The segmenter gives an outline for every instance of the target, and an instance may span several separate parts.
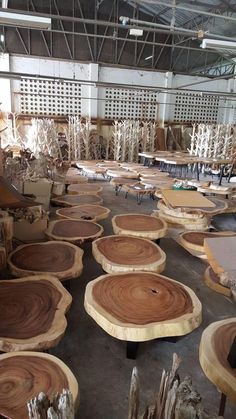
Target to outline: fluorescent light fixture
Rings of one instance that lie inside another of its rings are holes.
[[[153,58],[153,55],[151,55],[147,57],[146,56],[145,60],[149,60]]]
[[[2,12],[1,10],[0,15],[0,24],[5,25],[15,26],[17,27],[21,26],[24,27],[35,28],[45,30],[51,29],[51,20],[52,19],[39,16],[35,16],[24,14],[20,14],[9,12]]]
[[[133,28],[135,29],[130,29],[129,32],[130,35],[137,36],[142,36],[143,34],[143,30],[139,29],[137,29]]]
[[[5,39],[4,34],[1,34],[0,37],[0,42],[3,43]]]
[[[220,50],[220,49],[229,50],[236,50],[236,42],[222,40],[210,39],[205,38],[202,42],[200,46],[201,46],[201,48],[215,49]]]

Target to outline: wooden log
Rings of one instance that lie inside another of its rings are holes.
[[[58,206],[72,207],[84,204],[90,204],[99,205],[103,203],[103,199],[99,196],[94,194],[89,195],[89,194],[85,195],[65,195],[51,199],[51,203]]]
[[[158,215],[159,216],[167,222],[170,226],[179,228],[183,228],[187,230],[191,230],[204,231],[209,229],[210,225],[209,219],[206,217],[198,218],[200,219],[194,218],[192,219],[180,217],[176,217],[167,214],[159,210]]]
[[[234,339],[236,335],[236,318],[229,318],[227,319],[215,322],[209,325],[204,331],[201,338],[199,353],[199,361],[204,373],[213,384],[234,403],[236,403],[236,376],[235,369],[232,368],[227,360],[228,355]]]
[[[137,272],[121,273],[104,275],[88,283],[86,287],[85,298],[85,308],[88,313],[98,324],[102,328],[110,335],[119,339],[127,341],[139,342],[167,336],[179,336],[187,334],[199,326],[202,320],[201,307],[201,303],[191,289],[178,282],[164,276],[149,272],[142,272]]]
[[[222,285],[220,282],[220,277],[214,272],[210,266],[208,266],[204,274],[204,281],[208,287],[219,293],[220,293],[228,297],[230,297],[232,296],[232,292],[230,288],[227,287]]]
[[[102,206],[96,205],[83,204],[83,205],[76,206],[67,208],[63,208],[56,211],[57,216],[60,218],[64,218],[74,220],[78,220],[82,219],[92,221],[94,222],[105,219],[109,216],[111,211],[107,208]]]
[[[21,276],[44,274],[55,275],[58,279],[62,280],[79,277],[82,272],[83,266],[82,262],[83,250],[72,244],[61,241],[50,241],[46,242],[21,245],[8,256],[8,263],[11,273],[15,276],[23,277]]]
[[[51,240],[57,240],[64,241],[77,244],[81,244],[87,241],[91,241],[98,238],[102,235],[104,231],[103,227],[96,223],[90,221],[80,220],[75,220],[65,219],[63,220],[58,220],[49,222],[48,228],[45,232],[45,235]]]
[[[211,232],[189,231],[180,234],[180,244],[188,250],[189,249],[194,250],[200,252],[204,254],[205,253],[204,248],[204,239],[208,238],[221,237],[225,237],[236,236],[236,233],[228,231],[224,232]]]
[[[79,184],[69,185],[67,190],[69,195],[70,194],[73,195],[94,194],[96,195],[101,193],[103,189],[102,187],[95,184],[91,184],[89,183],[87,184]]]
[[[167,231],[167,225],[165,221],[160,218],[142,214],[120,214],[112,218],[112,223],[114,234],[121,235],[127,235],[144,238],[152,240],[156,240],[165,236]]]
[[[27,402],[42,392],[46,394],[50,399],[56,393],[61,393],[65,388],[71,391],[76,409],[78,408],[79,400],[79,390],[77,380],[69,368],[60,359],[48,354],[36,352],[26,352],[18,352],[0,355],[0,414],[11,419],[29,419],[28,415]]]
[[[33,276],[12,280],[0,280],[0,299],[1,313],[0,336],[0,350],[6,352],[28,350],[45,350],[57,345],[63,336],[67,326],[65,315],[71,304],[72,298],[57,278],[49,275],[37,275]]]
[[[161,272],[165,269],[166,255],[159,246],[149,240],[130,236],[108,236],[95,240],[92,244],[92,249],[93,255],[96,261],[101,264],[104,271],[109,273],[120,272],[127,272],[139,270],[157,272]]]

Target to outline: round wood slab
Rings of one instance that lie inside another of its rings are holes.
[[[222,200],[215,198],[207,198],[216,205],[214,206],[216,207],[208,208],[180,208],[182,207],[176,208],[168,207],[164,202],[163,200],[159,200],[157,206],[161,211],[168,215],[176,217],[189,218],[200,218],[204,216],[213,216],[220,213],[224,212],[227,208],[228,206],[226,202]]]
[[[216,237],[220,237],[235,236],[236,234],[236,233],[232,232],[207,232],[193,231],[189,231],[181,234],[180,235],[180,244],[188,250],[189,249],[201,252],[201,253],[205,253],[204,248],[204,239],[207,238]]]
[[[92,243],[92,249],[93,255],[96,261],[101,264],[104,271],[109,273],[120,272],[127,272],[139,270],[156,272],[159,273],[165,269],[166,256],[160,247],[149,240],[130,236],[114,236],[116,235],[104,237],[96,240]]]
[[[0,350],[6,352],[28,350],[44,350],[56,346],[64,334],[67,324],[65,314],[68,310],[72,300],[71,296],[56,277],[45,275],[38,275],[12,280],[0,280],[0,315],[1,319],[0,326]]]
[[[97,195],[93,194],[89,195],[90,194],[84,195],[71,195],[67,194],[69,195],[63,195],[56,198],[51,199],[51,203],[58,206],[63,206],[68,207],[77,206],[83,204],[92,204],[99,205],[103,203],[103,201],[101,197]]]
[[[119,185],[117,186],[122,186],[126,184],[134,185],[132,184],[137,183],[137,181],[129,178],[125,178],[119,177],[117,178],[112,178],[110,182],[112,186],[113,185],[115,186]]]
[[[79,174],[69,174],[71,175],[66,175],[65,180],[65,185],[77,184],[86,183],[88,182],[88,178]]]
[[[236,369],[231,368],[227,360],[227,359],[231,346],[236,335],[236,318],[230,318],[210,324],[204,331],[201,338],[199,354],[199,359],[202,369],[209,380],[223,393],[233,402],[236,403]]]
[[[114,234],[121,235],[127,235],[144,238],[152,240],[156,240],[160,238],[165,236],[167,231],[167,223],[159,218],[148,215],[140,214],[120,214],[112,218],[112,223]]]
[[[105,219],[108,217],[111,211],[107,208],[102,206],[96,205],[83,204],[83,205],[76,206],[67,208],[63,208],[56,211],[56,214],[61,218],[76,220],[82,219],[86,220],[93,221],[93,222]]]
[[[63,389],[68,389],[71,391],[76,408],[79,402],[79,390],[77,380],[71,371],[60,359],[48,354],[35,352],[17,352],[13,353],[0,355],[0,415],[13,419],[29,419],[28,415],[27,402],[31,399],[37,396],[41,391],[50,398],[57,393],[61,393]]]
[[[48,274],[54,275],[61,280],[65,280],[78,277],[82,272],[83,266],[82,262],[83,250],[72,244],[61,241],[50,241],[46,242],[36,243],[31,244],[21,245],[8,256],[8,264],[12,274],[20,277],[29,275]]]
[[[46,236],[51,240],[59,240],[74,243],[81,244],[86,241],[91,241],[98,238],[102,235],[104,231],[103,227],[96,223],[90,221],[82,220],[75,220],[66,219],[62,220],[58,220],[49,222],[48,228],[45,232]]]
[[[193,218],[192,220],[191,218],[175,217],[167,214],[161,211],[159,211],[159,216],[167,222],[168,226],[185,229],[188,230],[192,230],[203,231],[208,230],[210,226],[210,222],[207,217]]]
[[[120,170],[115,169],[111,169],[106,171],[107,175],[107,176],[112,177],[123,177],[127,179],[127,178],[134,179],[138,179],[138,177],[137,173],[131,171],[119,169]]]
[[[187,334],[199,326],[202,319],[201,310],[201,303],[191,289],[178,282],[164,276],[148,272],[134,272],[132,273],[123,273],[104,275],[88,283],[86,288],[85,297],[85,308],[89,315],[109,334],[119,339],[129,341],[144,341],[167,336],[178,336]]]
[[[210,266],[208,266],[204,274],[204,281],[208,287],[219,293],[220,293],[228,297],[231,297],[232,293],[231,294],[231,289],[225,286],[220,283],[220,279],[218,275],[214,272]]]
[[[103,189],[102,187],[95,184],[93,184],[87,183],[89,184],[85,184],[79,185],[80,184],[74,185],[69,185],[67,190],[69,195],[70,194],[80,195],[87,194],[96,194],[94,195],[101,193]]]

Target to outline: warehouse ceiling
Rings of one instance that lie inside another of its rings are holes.
[[[44,15],[52,18],[52,29],[44,31],[19,27],[0,26],[1,41],[0,45],[3,52],[22,54],[98,63],[109,65],[122,66],[140,69],[150,69],[160,71],[170,71],[181,74],[202,75],[212,77],[229,77],[234,73],[236,49],[219,46],[215,49],[201,48],[202,39],[207,38],[227,42],[236,40],[235,36],[236,22],[236,9],[235,0],[190,0],[186,1],[170,0],[165,1],[143,0],[49,0],[2,0],[2,6],[36,15]],[[141,36],[130,35],[130,29],[141,29]]]

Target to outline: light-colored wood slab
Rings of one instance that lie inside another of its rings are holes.
[[[210,225],[209,219],[206,216],[198,218],[192,218],[174,217],[173,215],[169,215],[159,210],[158,214],[161,218],[165,220],[167,223],[173,227],[176,226],[177,228],[179,227],[183,228],[187,230],[191,230],[204,231],[209,229]]]
[[[136,172],[125,170],[119,169],[121,170],[114,169],[110,169],[106,171],[107,175],[107,176],[112,177],[121,177],[133,179],[138,179],[138,174]]]
[[[66,175],[65,180],[65,185],[77,184],[81,184],[86,183],[88,182],[88,178],[79,174],[68,174],[70,175]]]
[[[85,204],[81,205],[67,208],[62,208],[56,211],[57,216],[68,219],[77,220],[83,219],[86,220],[93,221],[93,222],[105,219],[109,216],[111,211],[107,208],[102,206],[96,205]]]
[[[79,389],[77,380],[66,364],[56,357],[45,353],[35,352],[28,351],[19,352],[4,354],[0,355],[0,415],[13,419],[28,419],[27,402],[31,399],[37,396],[41,392],[51,397],[58,392],[61,393],[63,389],[69,389],[72,394],[76,409],[79,403]]]
[[[167,190],[163,190],[163,198],[166,204],[171,206],[175,208],[176,207],[186,207],[186,208],[190,207],[201,208],[201,207],[205,208],[209,207],[210,208],[215,207],[215,204],[206,198],[200,193],[195,191],[185,191]]]
[[[103,203],[103,199],[99,196],[94,194],[88,195],[90,194],[84,195],[70,195],[69,194],[61,196],[51,199],[51,203],[58,206],[62,206],[69,207],[76,206],[84,204],[90,204],[99,205]]]
[[[140,214],[131,214],[122,214],[112,217],[112,223],[114,234],[121,235],[129,235],[137,237],[140,237],[152,240],[156,240],[165,236],[167,229],[167,225],[164,220],[159,218],[148,215]]]
[[[224,295],[228,297],[231,297],[232,294],[230,288],[224,286],[220,283],[220,279],[218,275],[214,272],[210,266],[208,266],[204,274],[204,281],[207,286],[215,291]]]
[[[36,275],[18,279],[0,281],[0,302],[1,312],[0,335],[0,350],[6,352],[28,350],[45,350],[57,345],[63,336],[67,326],[65,314],[68,310],[71,304],[72,298],[57,278],[50,275]]]
[[[112,178],[110,182],[110,184],[115,186],[119,185],[117,186],[122,186],[126,184],[128,184],[132,185],[138,182],[136,181],[138,180],[135,180],[128,178],[129,179],[125,178],[120,177],[116,178]]]
[[[79,184],[69,185],[67,190],[68,194],[73,194],[77,195],[90,194],[88,195],[94,194],[96,195],[101,193],[103,189],[101,186],[94,184],[88,183],[86,184]]]
[[[101,237],[104,231],[103,227],[96,223],[90,221],[82,220],[75,220],[65,219],[63,220],[58,220],[49,222],[48,228],[45,232],[45,235],[51,240],[55,240],[64,241],[77,244],[81,244],[87,241],[91,241],[97,238]]]
[[[156,272],[159,273],[163,271],[165,267],[166,256],[162,249],[157,245],[149,240],[130,236],[108,236],[95,240],[92,244],[92,249],[93,255],[96,261],[101,264],[104,271],[109,273],[120,272],[127,272],[139,270]]]
[[[199,326],[202,320],[201,307],[201,303],[191,289],[178,282],[164,276],[155,274],[150,272],[140,272],[104,275],[88,283],[86,288],[85,297],[85,308],[88,313],[106,332],[112,336],[122,340],[139,342],[167,336],[178,336],[187,334]]]
[[[204,250],[207,256],[207,258],[214,272],[220,275],[224,273],[236,271],[236,237],[218,237],[216,238],[208,238],[204,240]]]
[[[46,274],[53,275],[62,281],[67,279],[79,277],[82,272],[83,266],[82,259],[84,251],[73,244],[61,241],[49,241],[47,242],[35,243],[18,246],[8,257],[8,263],[11,273],[15,276],[19,276],[19,277],[31,275]]]
[[[224,201],[213,197],[208,199],[215,205],[215,207],[209,208],[208,207],[204,208],[197,207],[185,208],[181,207],[175,208],[173,208],[167,205],[166,204],[163,199],[159,200],[157,204],[157,206],[160,210],[168,215],[176,217],[191,218],[200,218],[204,216],[205,215],[211,217],[218,214],[223,213],[225,212],[228,207],[228,203]]]
[[[198,251],[204,253],[205,253],[204,248],[204,239],[209,238],[225,237],[236,236],[236,233],[228,231],[224,232],[223,231],[219,232],[203,232],[189,231],[181,234],[180,235],[180,244],[184,246],[185,248]]]
[[[230,367],[227,358],[233,341],[236,335],[236,318],[229,318],[224,320],[218,321],[211,324],[205,329],[202,335],[200,344],[199,357],[200,364],[207,378],[223,393],[233,402],[236,403],[236,370]]]

